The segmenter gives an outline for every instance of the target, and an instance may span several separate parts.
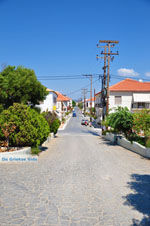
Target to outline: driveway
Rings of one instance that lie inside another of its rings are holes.
[[[81,117],[78,111],[76,117],[72,118],[64,131],[60,131],[58,135],[40,155],[38,163],[8,163],[0,164],[0,171],[1,175],[0,182],[0,226],[15,225],[32,225],[39,226],[46,225],[83,226],[109,226],[150,225],[150,221],[147,216],[150,216],[150,161],[139,156],[121,147],[112,145],[108,142],[101,139],[97,134],[94,129],[80,125]]]

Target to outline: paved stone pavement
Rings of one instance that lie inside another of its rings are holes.
[[[48,149],[40,154],[38,163],[7,163],[0,164],[0,226],[17,225],[26,226],[30,225],[41,226],[47,225],[51,226],[55,225],[70,226],[109,226],[150,225],[150,221],[148,217],[150,214],[150,161],[139,156],[121,147],[112,145],[99,137],[92,128],[85,127],[80,125],[81,119],[77,112],[77,118],[72,118],[64,131],[59,132],[58,137],[50,143]]]

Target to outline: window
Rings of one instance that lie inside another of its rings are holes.
[[[57,98],[54,96],[53,97],[53,101],[55,105],[57,101]]]
[[[131,107],[137,109],[135,108],[139,109],[143,109],[145,108],[149,109],[150,107],[150,103],[138,102],[137,103],[133,103],[132,105],[133,106]]]
[[[120,96],[115,96],[115,104],[118,105],[122,104],[122,97]]]

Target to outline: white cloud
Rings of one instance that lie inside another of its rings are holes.
[[[150,77],[150,72],[146,72],[145,75],[145,76]]]
[[[133,69],[121,68],[117,70],[118,74],[119,75],[125,77],[129,77],[127,76],[131,77],[134,77],[139,76],[139,73],[135,72]]]

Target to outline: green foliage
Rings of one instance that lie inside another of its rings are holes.
[[[95,107],[92,107],[92,112],[94,115],[95,111]]]
[[[133,117],[134,119],[134,124],[133,128],[135,132],[136,130],[136,133],[139,133],[143,131],[144,135],[145,136],[149,136],[150,134],[150,110],[145,109],[137,113],[134,113]]]
[[[146,137],[146,142],[145,143],[147,148],[150,148],[150,137]]]
[[[47,120],[50,130],[50,132],[54,132],[52,133],[56,134],[61,123],[59,119],[57,118],[57,114],[54,112],[44,112],[42,113],[46,120]]]
[[[81,101],[79,104],[78,102],[78,107],[81,109],[83,109],[83,103]]]
[[[73,99],[72,101],[72,107],[75,107],[76,105],[76,103]]]
[[[50,130],[47,122],[44,117],[34,110],[27,106],[22,104],[15,103],[6,110],[3,111],[0,116],[0,125],[4,124],[5,123],[12,123],[15,127],[15,131],[9,135],[9,141],[11,146],[29,146],[36,147],[44,142],[47,138],[49,134]],[[4,140],[4,137],[2,133],[2,127],[0,127],[0,140]]]
[[[42,151],[37,147],[32,147],[31,150],[31,154],[36,155],[40,155],[38,154]]]
[[[62,120],[63,123],[67,120],[63,117]]]
[[[59,119],[57,119],[59,118],[55,119],[51,125],[50,130],[52,132],[55,134],[56,134],[60,125],[61,124]]]
[[[118,132],[122,132],[125,136],[126,138],[130,137],[131,133],[132,133],[133,121],[133,114],[129,111],[127,107],[123,108],[124,107],[118,107],[114,113],[111,113],[107,116],[106,121],[105,123],[116,131]]]
[[[0,114],[4,109],[2,103],[1,105],[0,103]]]
[[[12,106],[14,102],[15,103],[31,104],[32,105],[39,104],[39,101],[43,101],[48,93],[47,93],[46,89],[37,79],[35,74],[33,70],[25,68],[20,66],[16,68],[15,66],[7,66],[0,74],[0,104],[6,109],[10,106]]]
[[[66,116],[70,114],[70,112],[66,112],[65,114]]]

